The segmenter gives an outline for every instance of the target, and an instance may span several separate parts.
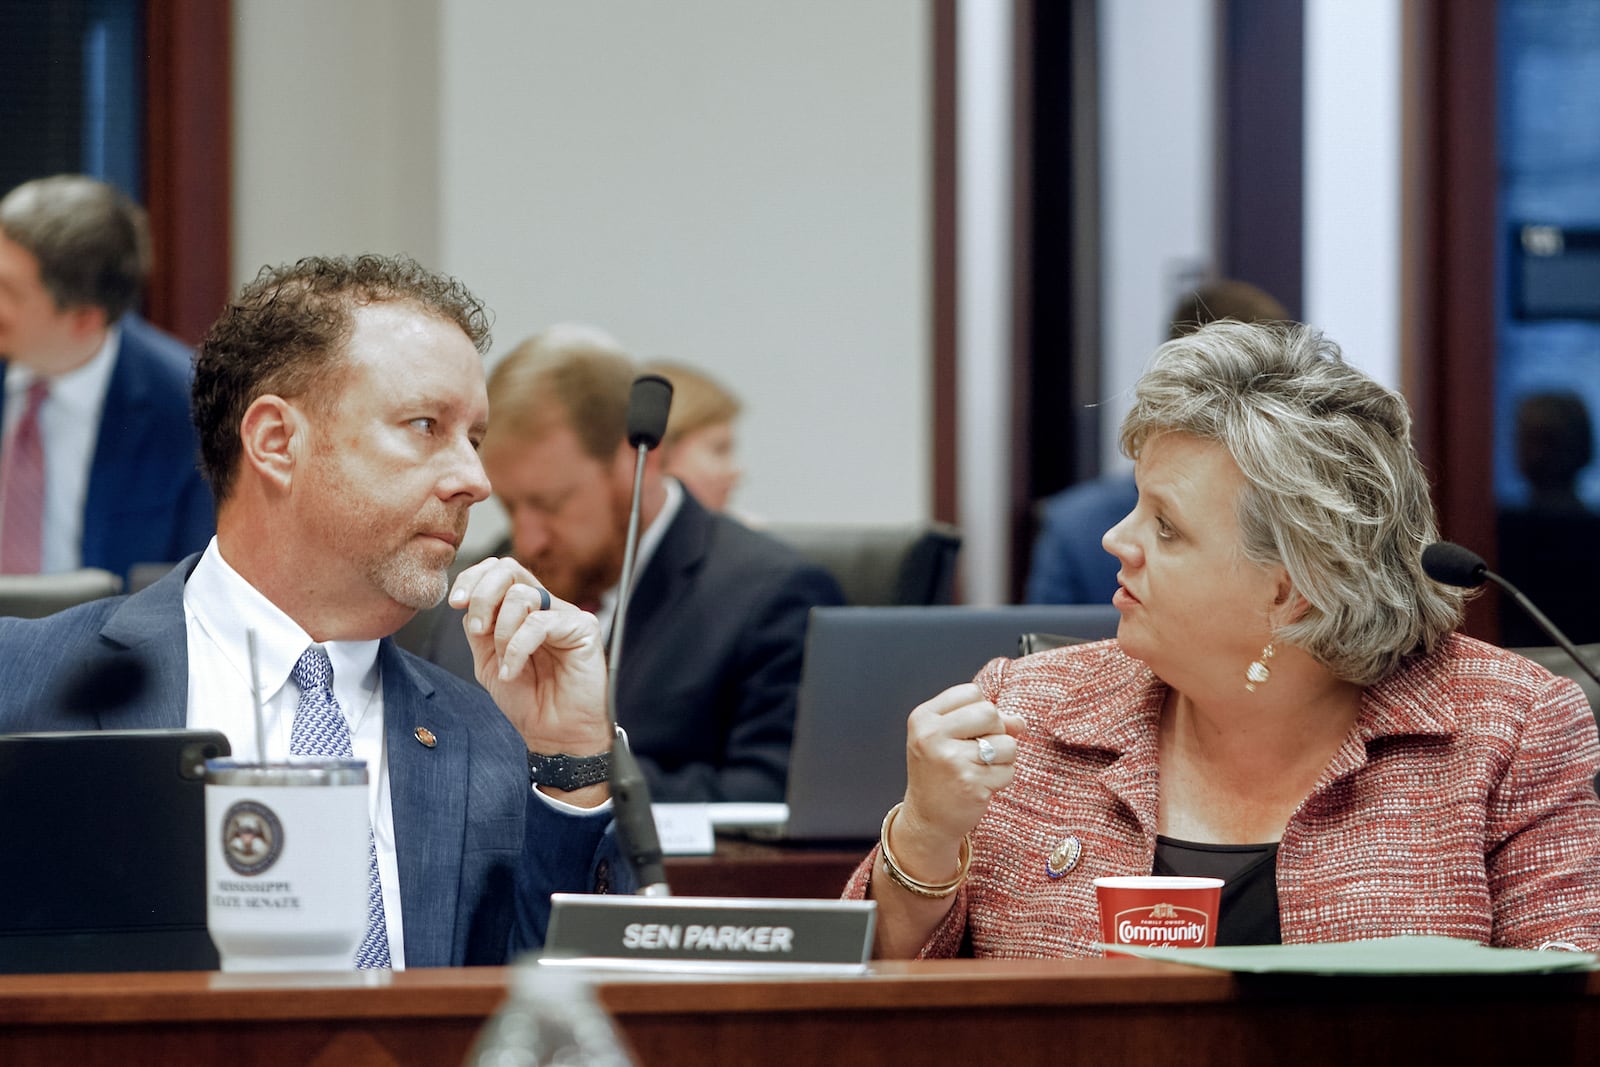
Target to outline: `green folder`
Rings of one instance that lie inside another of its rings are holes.
[[[1572,972],[1600,969],[1600,958],[1591,953],[1562,950],[1531,950],[1487,947],[1471,941],[1437,936],[1406,936],[1382,939],[1334,943],[1194,948],[1176,948],[1117,945],[1103,946],[1126,955],[1236,972],[1264,974],[1361,975],[1477,975]]]

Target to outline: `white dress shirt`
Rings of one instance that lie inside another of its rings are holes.
[[[41,547],[41,572],[48,573],[71,571],[81,566],[83,519],[90,471],[99,434],[103,407],[120,341],[120,327],[112,325],[99,351],[83,366],[51,380],[50,391],[40,410],[40,428],[45,460],[45,492]],[[39,375],[15,362],[7,364],[4,385],[4,417],[7,446],[26,410],[27,391]]]
[[[680,509],[685,491],[676,479],[667,476],[663,481],[666,494],[664,504],[651,523],[641,532],[636,548],[633,575],[633,583],[635,587]],[[601,595],[596,617],[602,634],[609,635],[618,598],[620,575],[618,582]]]
[[[313,640],[295,623],[224,561],[213,538],[184,588],[189,670],[187,725],[191,728],[218,730],[229,739],[234,758],[284,760],[290,755],[290,736],[301,688],[291,679],[294,665]],[[373,828],[393,969],[404,969],[403,919],[383,723],[383,694],[377,661],[378,641],[331,641],[324,645],[332,662],[334,694],[349,725],[354,758],[366,760],[369,773],[369,814]],[[256,633],[257,664],[267,752],[259,753],[256,739],[247,630]]]

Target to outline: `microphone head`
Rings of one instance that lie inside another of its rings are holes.
[[[1425,547],[1421,556],[1421,563],[1426,574],[1435,581],[1452,586],[1471,588],[1479,586],[1487,579],[1488,569],[1485,561],[1475,553],[1459,545],[1449,542],[1436,542]]]
[[[632,384],[627,416],[627,435],[630,445],[655,449],[666,430],[673,388],[666,378],[652,373],[637,377]]]

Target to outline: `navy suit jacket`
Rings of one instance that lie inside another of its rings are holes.
[[[130,568],[139,562],[172,563],[204,548],[214,532],[214,501],[199,464],[199,445],[190,412],[191,353],[187,346],[131,314],[120,320],[121,339],[109,381],[88,480],[80,552],[83,566],[103,568],[127,579]]]
[[[844,599],[833,576],[775,539],[703,507],[686,492],[681,509],[635,584],[624,635],[623,660],[617,684],[617,712],[659,801],[780,801],[784,799],[806,629],[811,607],[841,605]]]
[[[1102,548],[1102,536],[1131,512],[1137,503],[1138,493],[1132,474],[1107,476],[1072,486],[1043,500],[1040,511],[1041,525],[1034,547],[1026,589],[1027,604],[1077,604],[1108,603],[1116,591],[1120,561]]]
[[[843,604],[843,597],[833,577],[782,543],[721,514],[708,511],[686,492],[680,509],[635,584],[627,621],[616,695],[618,723],[625,729],[656,801],[783,801],[808,614],[812,606]],[[473,678],[470,650],[460,624],[461,612],[440,606],[415,645],[424,656],[464,678]],[[508,544],[494,554],[508,554]]]
[[[532,793],[524,742],[487,694],[383,640],[378,653],[384,696],[384,722],[408,967],[503,964],[511,953],[542,944],[552,891],[583,892],[620,873],[607,815],[562,815]],[[140,593],[91,602],[40,620],[0,619],[0,731],[180,728],[185,724],[188,686],[187,637],[182,601],[184,583],[198,561],[198,554]],[[414,737],[419,726],[431,731],[438,743],[429,749]]]

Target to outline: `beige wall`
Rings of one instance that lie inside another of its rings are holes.
[[[404,250],[465,278],[499,313],[497,352],[556,319],[587,319],[609,328],[643,357],[669,356],[699,363],[730,381],[747,399],[743,449],[750,474],[738,504],[777,521],[920,518],[929,510],[929,4],[917,0],[236,0],[234,274],[313,251]],[[1129,386],[1159,339],[1178,278],[1212,265],[1209,0],[1100,0],[1106,436],[1113,438]],[[1397,219],[1395,0],[1318,0],[1308,6],[1307,307],[1380,379],[1394,376]],[[1006,508],[988,489],[1008,484],[1000,421],[1009,409],[1003,315],[972,305],[974,287],[1006,305],[1005,255],[985,257],[964,221],[962,375],[964,452],[961,472],[970,592],[982,601],[1001,595]],[[1005,138],[968,130],[966,146],[993,144],[991,165],[1004,170]],[[1001,0],[961,0],[962,20],[1002,13]],[[967,187],[986,163],[964,158]],[[1363,93],[1322,91],[1357,81]],[[988,75],[967,70],[968,93]]]
[[[439,253],[437,0],[235,0],[233,281],[252,277],[262,266],[313,254],[372,250],[406,251],[425,261],[436,261]]]
[[[642,358],[669,356],[703,365],[729,382],[746,400],[742,445],[749,473],[736,504],[775,520],[894,520],[925,516],[929,503],[927,6],[919,0],[720,0],[567,2],[563,0],[236,0],[235,274],[314,251],[406,250],[464,279],[497,311],[496,354],[553,321],[579,319],[605,326]]]

